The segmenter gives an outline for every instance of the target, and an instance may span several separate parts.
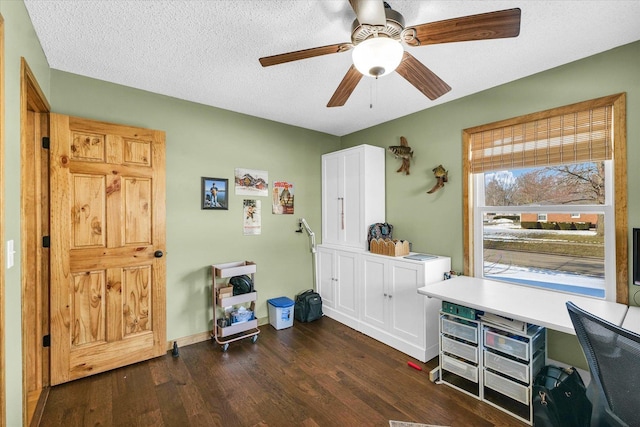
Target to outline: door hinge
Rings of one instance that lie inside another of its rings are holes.
[[[43,236],[42,241],[42,247],[45,248],[49,248],[50,246],[50,236]]]
[[[49,334],[43,336],[42,343],[43,347],[50,347],[51,343],[51,339]]]
[[[50,138],[48,137],[42,137],[42,148],[45,149],[49,149],[50,147]]]

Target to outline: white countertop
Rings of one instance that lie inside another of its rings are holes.
[[[640,307],[634,306],[630,306],[623,322],[622,327],[635,333],[640,334]]]
[[[519,320],[571,334],[575,334],[566,306],[566,301],[571,301],[579,307],[616,325],[622,325],[629,306],[622,304],[581,296],[568,294],[496,281],[465,276],[459,276],[451,279],[427,285],[418,289],[418,293],[426,296]],[[636,331],[640,330],[640,306],[634,315],[636,320],[631,320],[636,327]]]

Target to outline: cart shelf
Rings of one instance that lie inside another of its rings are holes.
[[[251,338],[252,342],[256,343],[259,334],[258,323],[255,317],[255,302],[257,299],[257,292],[253,292],[237,295],[219,295],[220,288],[229,286],[226,279],[236,276],[245,275],[250,276],[255,288],[255,281],[256,263],[249,261],[241,261],[212,265],[212,285],[213,327],[212,338],[217,343],[221,345],[222,351],[227,351],[230,342],[246,338]],[[248,304],[250,309],[254,314],[254,319],[233,324],[221,326],[219,320],[218,314],[223,311],[228,307],[238,306]]]

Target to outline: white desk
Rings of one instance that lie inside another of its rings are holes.
[[[640,307],[634,306],[630,306],[622,324],[622,327],[635,333],[640,334]]]
[[[627,305],[591,298],[523,286],[496,281],[465,276],[459,276],[452,279],[427,285],[418,289],[418,293],[430,297],[499,315],[542,326],[551,329],[571,334],[575,334],[566,306],[566,301],[571,301],[579,307],[616,325],[622,325],[628,310]],[[635,320],[629,319],[636,326],[636,330],[640,330],[640,308],[634,311]]]

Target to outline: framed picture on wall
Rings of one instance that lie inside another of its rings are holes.
[[[201,198],[202,196],[202,209],[211,209],[228,210],[228,179],[206,177],[202,177]]]

